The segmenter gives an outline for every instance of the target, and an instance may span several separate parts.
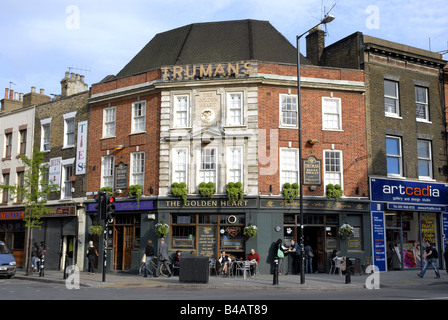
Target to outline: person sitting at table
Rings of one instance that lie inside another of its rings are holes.
[[[228,272],[229,265],[231,261],[231,260],[227,255],[226,257],[225,251],[222,251],[220,256],[218,260],[220,264],[220,273],[224,275],[225,276],[227,276]]]
[[[253,262],[250,266],[251,276],[254,277],[257,266],[260,261],[260,257],[258,253],[257,254],[253,248],[252,248],[250,252],[250,254],[248,254],[247,259],[248,261]]]

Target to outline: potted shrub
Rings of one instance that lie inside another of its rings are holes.
[[[215,192],[215,184],[212,182],[204,183],[206,182],[201,182],[199,185],[199,190],[200,194],[204,197],[208,197],[213,198],[213,196]]]
[[[142,191],[142,186],[139,184],[135,184],[137,185],[130,185],[129,188],[129,195],[130,197],[134,197],[139,201],[141,197],[143,192]]]
[[[185,182],[181,182],[181,183],[174,182],[171,187],[171,191],[175,197],[182,197],[184,203],[184,205],[187,200],[187,187]]]
[[[100,236],[102,234],[103,230],[102,226],[101,226],[96,223],[90,226],[90,233],[91,235],[95,235]]]
[[[102,187],[100,190],[100,192],[108,192],[109,195],[113,194],[112,193],[112,188],[109,186],[104,186],[106,187]]]
[[[242,200],[243,198],[243,192],[242,183],[240,182],[232,183],[234,182],[229,182],[227,185],[226,189],[228,198],[228,200],[233,202],[234,201]]]
[[[283,184],[282,193],[286,201],[290,203],[294,201],[294,199],[298,196],[299,192],[299,187],[298,183],[292,183],[294,184],[287,183],[285,183]]]
[[[332,184],[328,184],[326,187],[326,197],[330,199],[333,198],[333,199],[337,199],[341,198],[344,193],[339,184],[334,185]]]

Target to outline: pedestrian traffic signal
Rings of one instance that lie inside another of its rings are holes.
[[[106,212],[106,216],[108,220],[113,220],[115,216],[115,197],[113,196],[109,196],[108,198],[107,196]]]

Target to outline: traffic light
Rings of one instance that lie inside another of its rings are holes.
[[[115,216],[115,197],[113,196],[109,196],[107,197],[106,210],[106,216],[108,220],[113,220]]]
[[[97,210],[99,217],[100,215],[100,219],[104,219],[105,217],[105,210],[106,194],[102,192],[101,191],[95,199],[95,200],[97,204],[93,207]]]

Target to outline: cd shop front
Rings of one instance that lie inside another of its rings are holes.
[[[404,180],[399,180],[370,177],[372,233],[373,257],[374,264],[381,272],[395,270],[412,269],[421,268],[423,264],[423,255],[426,241],[430,242],[439,251],[439,267],[443,266],[442,254],[445,250],[444,241],[448,235],[448,188],[446,184]]]

